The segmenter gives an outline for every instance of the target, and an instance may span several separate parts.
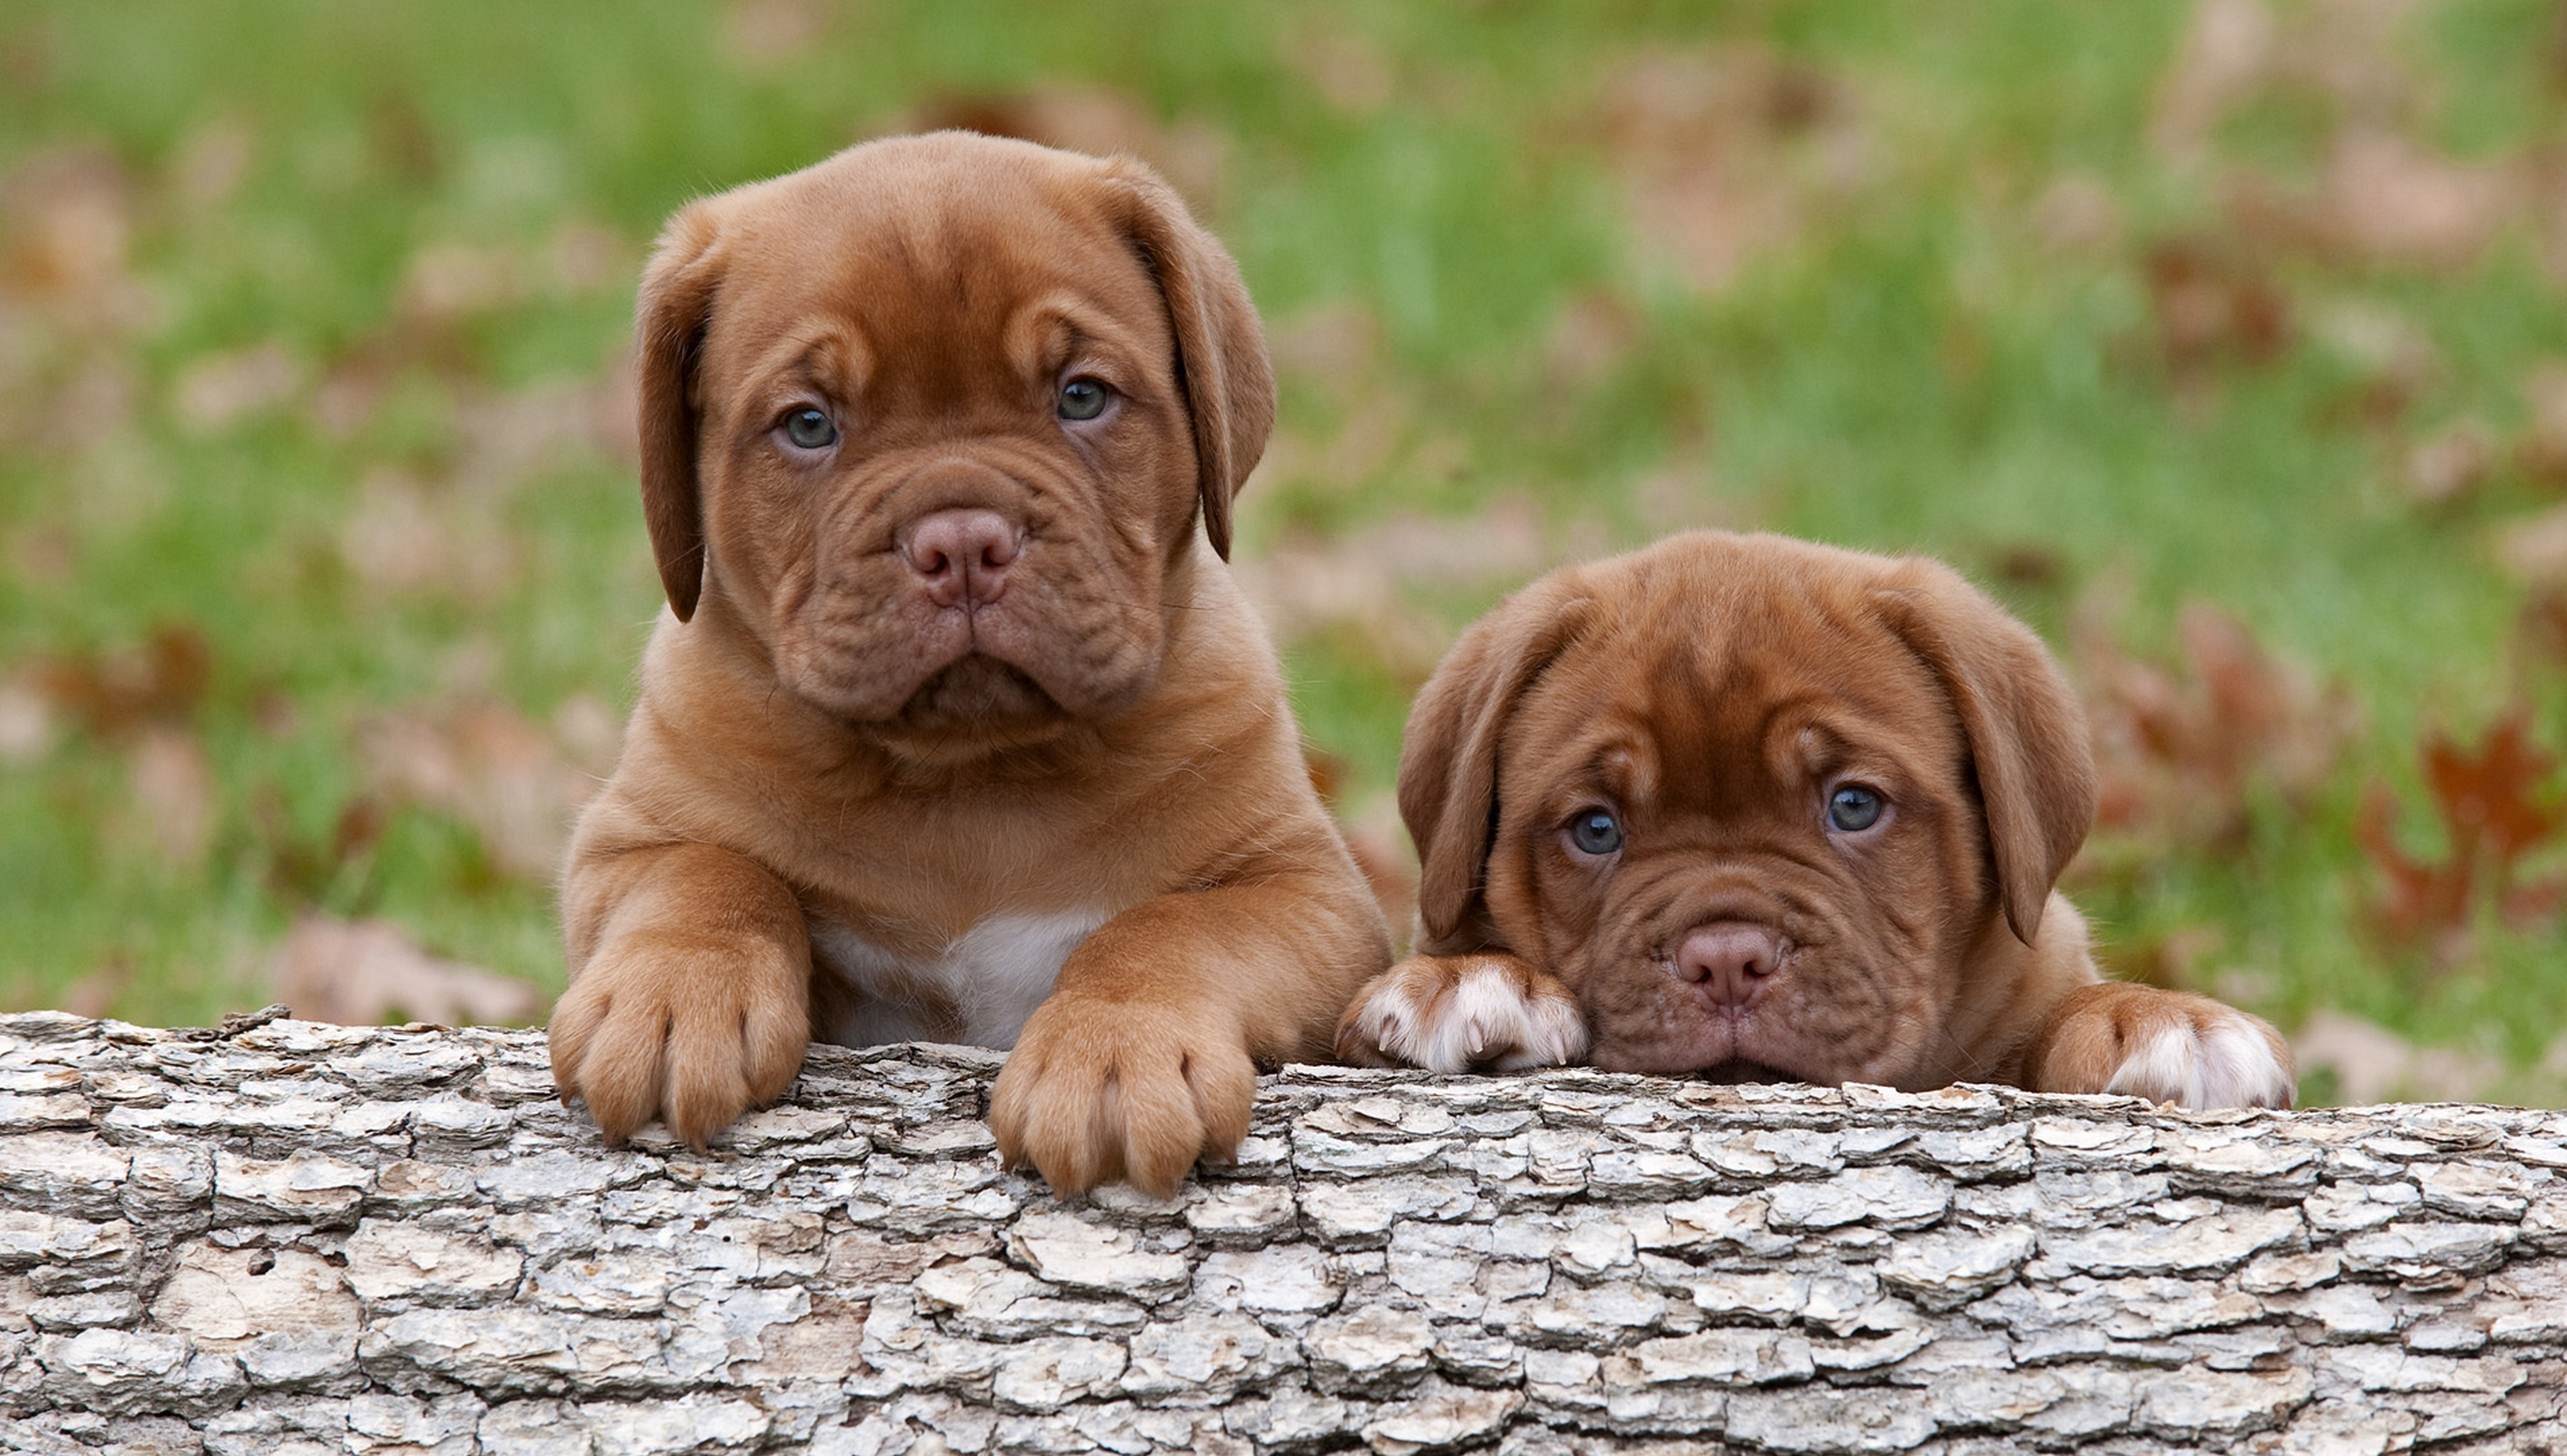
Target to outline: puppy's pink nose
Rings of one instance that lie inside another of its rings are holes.
[[[1745,1009],[1779,967],[1783,949],[1779,936],[1767,927],[1744,921],[1716,921],[1691,930],[1675,950],[1674,963],[1679,976],[1702,987],[1715,1006],[1726,1009]]]
[[[899,539],[902,557],[929,598],[939,606],[986,605],[998,599],[1005,589],[1008,568],[1020,551],[1020,535],[1015,525],[1000,513],[983,508],[949,508],[932,512],[913,521]]]

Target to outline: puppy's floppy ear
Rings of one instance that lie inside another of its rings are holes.
[[[1166,299],[1178,354],[1178,375],[1190,412],[1199,473],[1198,488],[1207,536],[1226,560],[1232,540],[1232,500],[1266,448],[1277,411],[1276,387],[1260,322],[1235,261],[1218,240],[1194,221],[1179,195],[1146,166],[1126,156],[1106,162],[1106,176],[1119,186],[1127,209],[1121,220]]]
[[[2091,738],[2081,705],[2037,635],[1956,573],[1936,562],[1910,558],[1876,597],[1884,620],[1940,680],[1960,723],[1983,808],[1998,891],[2009,926],[2021,942],[2032,944],[2051,889],[2092,828],[2099,795]]]
[[[1498,770],[1505,729],[1521,700],[1583,628],[1593,601],[1565,577],[1553,575],[1521,591],[1465,631],[1419,693],[1406,727],[1398,776],[1397,799],[1421,861],[1419,954],[1458,954],[1487,949],[1484,876],[1499,816]]]
[[[706,538],[698,473],[698,407],[692,392],[696,365],[723,269],[718,199],[706,199],[679,211],[666,228],[644,273],[637,305],[638,410],[641,486],[649,532],[669,605],[682,622],[690,620],[698,604],[704,576]]]

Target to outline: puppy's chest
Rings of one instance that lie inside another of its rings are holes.
[[[1030,1015],[1050,993],[1067,957],[1111,916],[1105,909],[1085,907],[1057,912],[991,914],[934,952],[891,949],[833,920],[815,916],[808,921],[815,968],[836,978],[852,997],[823,999],[842,1004],[821,1028],[827,1039],[845,1045],[867,1045],[906,1040],[959,1041],[998,1048],[1011,1047]]]

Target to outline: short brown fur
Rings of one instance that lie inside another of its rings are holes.
[[[1415,1027],[1447,1006],[1465,958],[1508,955],[1574,995],[1586,1018],[1593,1063],[1604,1068],[1930,1087],[1976,1079],[2061,1091],[2139,1090],[2175,1099],[2289,1100],[2288,1052],[2269,1026],[2205,999],[2099,983],[2082,918],[2052,887],[2086,835],[2096,807],[2095,771],[2081,708],[2037,638],[1948,568],[1770,537],[1699,533],[1539,580],[1465,633],[1417,701],[1403,753],[1399,798],[1422,860],[1418,955],[1366,989],[1339,1022],[1339,1055],[1369,1063],[1393,1060],[1365,1026]],[[1682,968],[1698,943],[1757,946],[1730,1002]],[[1887,807],[1860,832],[1832,824],[1830,795],[1848,785],[1878,793]],[[1612,813],[1623,843],[1605,856],[1579,850],[1569,826],[1598,808]]]
[[[1246,1131],[1257,1064],[1325,1054],[1336,1010],[1390,959],[1379,911],[1309,783],[1272,645],[1226,569],[1231,499],[1265,446],[1275,396],[1256,316],[1232,260],[1146,168],[960,133],[860,146],[809,169],[696,202],[673,219],[646,273],[639,311],[643,499],[670,611],[654,630],[619,767],[580,821],[561,887],[570,984],[551,1024],[556,1081],[617,1141],[656,1116],[697,1144],[791,1084],[808,1040],[875,1016],[930,1035],[965,1034],[1002,971],[926,972],[980,929],[1006,942],[994,966],[1042,935],[1085,933],[1060,967],[1014,1039],[990,1115],[1003,1154],[1071,1192],[1118,1179],[1167,1195],[1201,1154],[1226,1155]],[[908,531],[938,512],[995,513],[1018,532],[1003,594],[954,610],[924,592]],[[1054,404],[1073,375],[1111,386],[1111,413],[1072,426]],[[786,442],[781,421],[814,407],[840,432],[825,452]]]

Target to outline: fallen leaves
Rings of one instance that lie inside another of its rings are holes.
[[[2268,365],[2281,358],[2292,338],[2292,311],[2272,273],[2244,251],[2207,237],[2193,236],[2162,241],[2147,252],[2141,264],[2155,327],[2157,349],[2178,392],[2198,390],[2215,368],[2224,364]]]
[[[2108,626],[2113,613],[2090,600],[2075,626],[2076,665],[2085,693],[2102,781],[2099,828],[2162,850],[2232,846],[2244,837],[2255,795],[2269,791],[2287,805],[2305,807],[2333,774],[2342,752],[2359,731],[2359,714],[2346,692],[2321,686],[2308,670],[2266,649],[2238,619],[2205,603],[2188,603],[2177,616],[2178,657],[2173,663],[2146,662],[2125,653]]]
[[[418,1021],[449,1025],[476,1023],[525,1024],[540,1016],[545,1000],[533,986],[487,970],[437,957],[417,946],[401,928],[383,920],[343,920],[316,914],[299,915],[266,969],[274,995],[299,1019],[348,1024]]]
[[[185,368],[176,381],[173,403],[177,420],[190,433],[201,437],[224,430],[243,418],[277,409],[298,398],[305,386],[306,370],[282,344],[271,341],[257,345],[203,356]]]
[[[1427,588],[1468,589],[1494,583],[1518,584],[1556,563],[1557,554],[1531,501],[1511,496],[1467,518],[1433,518],[1405,513],[1330,537],[1307,531],[1289,532],[1265,551],[1234,563],[1236,574],[1276,635],[1288,641],[1344,630],[1360,641],[1393,677],[1411,688],[1422,683],[1449,644],[1449,633],[1416,608],[1411,594]]]
[[[952,93],[929,100],[900,117],[887,133],[959,129],[1099,155],[1127,153],[1159,170],[1198,212],[1217,211],[1230,148],[1222,134],[1200,121],[1166,124],[1132,96],[1102,87],[1050,84],[1013,92]]]
[[[416,803],[452,817],[473,828],[495,866],[504,872],[537,883],[548,882],[558,867],[572,819],[613,766],[613,719],[594,699],[568,699],[550,729],[499,704],[482,703],[379,716],[360,734],[359,752],[371,784],[389,803]],[[595,722],[603,714],[609,727],[601,735]]]
[[[2344,1105],[2369,1105],[2396,1099],[2469,1101],[2488,1096],[2504,1077],[2505,1065],[2495,1057],[2460,1049],[2422,1047],[2387,1027],[2340,1012],[2324,1011],[2312,1015],[2290,1041],[2304,1083],[2318,1073],[2334,1081],[2335,1100]]]
[[[206,632],[190,623],[165,623],[151,631],[143,643],[117,652],[68,652],[40,659],[35,678],[45,698],[87,731],[100,737],[120,737],[147,723],[174,725],[189,721],[205,699],[212,679],[212,647]]]
[[[2560,760],[2531,740],[2527,714],[2518,707],[2493,723],[2475,745],[2464,747],[2439,731],[2426,736],[2420,753],[2428,803],[2441,831],[2441,858],[2413,855],[2398,842],[2399,802],[2386,786],[2374,785],[2355,824],[2358,841],[2378,873],[2367,907],[2373,926],[2395,947],[2424,949],[2445,968],[2462,960],[2481,915],[2489,912],[2517,928],[2554,917],[2567,899],[2567,876],[2526,877],[2523,861],[2555,840],[2567,816],[2549,783]]]
[[[1869,143],[1850,92],[1820,71],[1753,45],[1705,53],[1643,55],[1612,72],[1602,91],[1600,128],[1606,160],[1622,181],[1630,224],[1636,236],[1697,289],[1714,293],[1730,283],[1750,261],[1793,242],[1835,200],[1854,191],[1869,175]]]

